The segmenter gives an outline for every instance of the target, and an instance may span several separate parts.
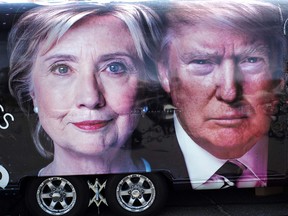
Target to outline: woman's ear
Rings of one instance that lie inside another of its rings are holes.
[[[162,88],[168,93],[170,93],[170,88],[169,71],[168,66],[164,65],[164,63],[163,62],[159,62],[157,65],[158,69],[158,77],[160,81]]]
[[[30,95],[33,100],[34,100],[35,96],[35,95],[34,91],[30,91]]]
[[[30,95],[32,99],[34,107],[38,106],[37,105],[35,94],[34,90],[31,90],[30,93]]]

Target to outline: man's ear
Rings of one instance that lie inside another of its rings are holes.
[[[157,65],[158,69],[158,77],[160,81],[162,88],[168,93],[170,93],[170,85],[169,74],[169,70],[167,65],[163,65],[165,64],[163,62],[159,62]]]
[[[279,84],[282,91],[285,89],[285,85],[286,83],[284,79],[285,78],[281,78],[280,80],[280,84]]]

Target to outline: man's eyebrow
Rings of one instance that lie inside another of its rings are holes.
[[[242,53],[249,54],[257,53],[264,54],[268,54],[269,50],[270,49],[268,45],[257,45],[249,47],[245,52]]]
[[[188,63],[191,59],[196,58],[204,58],[202,59],[211,58],[215,58],[219,57],[220,54],[216,51],[213,51],[209,52],[209,50],[202,49],[204,51],[198,50],[197,49],[190,52],[184,53],[180,55],[180,58],[183,62]],[[270,49],[268,45],[254,45],[252,44],[245,48],[238,54],[236,52],[235,56],[240,56],[254,54],[256,54],[254,53],[266,55],[269,53],[269,49]]]
[[[76,56],[64,54],[54,54],[56,55],[52,55],[45,58],[44,61],[46,61],[55,60],[53,59],[58,60],[65,61],[78,62],[78,58]]]
[[[183,53],[180,57],[180,58],[182,61],[187,63],[188,62],[192,59],[195,58],[204,58],[202,59],[216,57],[219,55],[217,51],[209,53],[208,51],[207,53],[207,50],[200,51],[198,50],[194,50],[192,51],[187,53]]]

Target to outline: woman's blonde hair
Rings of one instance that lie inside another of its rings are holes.
[[[79,22],[92,16],[113,16],[118,18],[125,23],[133,39],[134,43],[139,59],[143,64],[146,75],[152,82],[157,80],[155,73],[156,68],[154,60],[156,51],[160,42],[161,29],[159,26],[161,22],[157,14],[148,7],[140,4],[124,4],[116,3],[112,4],[82,3],[70,3],[70,4],[51,6],[40,6],[33,9],[24,14],[20,19],[13,27],[9,36],[8,43],[8,47],[10,58],[9,85],[10,91],[17,101],[23,112],[28,115],[33,109],[32,99],[30,94],[32,89],[31,78],[31,73],[36,55],[37,55],[40,43],[42,47],[48,52],[72,26]],[[42,156],[49,157],[53,156],[53,145],[52,141],[42,128],[40,123],[38,122],[33,136],[36,147]],[[44,134],[45,142],[40,142],[40,134]]]

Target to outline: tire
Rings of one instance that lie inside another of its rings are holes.
[[[111,209],[116,215],[133,216],[150,216],[157,213],[165,204],[168,196],[168,188],[166,179],[159,174],[130,174],[128,175],[114,175],[110,177],[107,182],[106,189],[106,197],[108,205]]]
[[[84,180],[79,177],[50,177],[48,178],[36,178],[31,181],[27,186],[25,192],[25,199],[26,205],[31,214],[37,216],[41,215],[46,216],[56,215],[71,216],[76,216],[83,215],[88,207],[89,197],[89,189],[87,184]]]

